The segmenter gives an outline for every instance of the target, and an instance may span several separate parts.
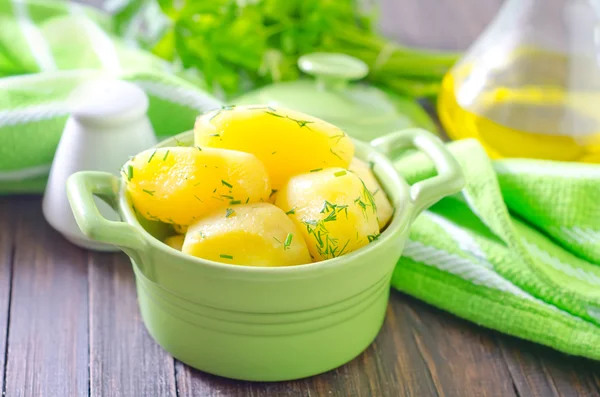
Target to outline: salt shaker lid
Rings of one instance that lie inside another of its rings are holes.
[[[70,113],[72,117],[85,124],[96,124],[109,125],[125,123],[145,116],[148,108],[148,98],[144,91],[136,85],[126,81],[105,78],[85,82],[74,89],[67,100]]]

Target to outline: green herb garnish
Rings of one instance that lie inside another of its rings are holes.
[[[329,137],[329,139],[337,139],[335,143],[335,144],[339,143],[339,142],[342,138],[346,137],[346,134],[343,132],[340,134]]]
[[[249,197],[248,197],[245,202],[247,204],[249,201]]]
[[[127,167],[127,177],[129,182],[133,177],[133,172],[134,174],[133,168],[131,164],[128,164]]]
[[[279,118],[284,118],[284,116],[276,114],[276,113],[270,111],[266,111],[265,113]]]
[[[343,160],[338,154],[333,151],[333,148],[330,148],[330,152],[334,155],[341,160]]]
[[[199,150],[197,151],[202,151],[202,149],[198,146],[195,147]]]
[[[232,260],[233,258],[233,256],[225,254],[220,254],[220,258],[228,259]]]
[[[316,168],[318,169],[313,169],[308,172],[317,172],[323,170],[323,168]]]
[[[152,196],[154,196],[155,191],[145,190],[147,189],[142,189],[143,191],[144,192]]]
[[[229,195],[222,195],[220,196],[231,200],[235,199],[234,198],[234,197]]]
[[[335,172],[334,175],[336,177],[338,177],[346,175],[346,171],[344,170],[340,170],[342,171]]]
[[[155,155],[157,151],[158,150],[154,150],[150,157],[149,157],[148,162],[149,164]]]
[[[241,204],[241,201],[239,200],[233,200],[229,202],[231,203],[229,204],[234,205]]]
[[[293,234],[289,232],[284,243],[284,250],[288,249],[290,246],[293,238]]]
[[[167,158],[169,154],[170,150],[167,150],[164,157],[163,156],[163,160],[164,162]]]
[[[374,241],[378,240],[381,234],[377,234],[375,235],[369,235],[367,236],[369,244],[370,243]]]
[[[270,194],[269,197],[270,198],[279,191],[275,189],[272,189]]]
[[[196,195],[193,196],[199,201],[202,202],[204,201],[202,200]]]
[[[290,210],[286,212],[286,215],[291,215],[295,214],[295,208],[294,208],[290,209]]]
[[[232,185],[226,181],[224,180],[221,181],[222,185],[226,186],[230,188],[232,188]]]
[[[226,211],[225,217],[228,218],[236,213],[235,212],[233,209],[229,208],[227,208]]]

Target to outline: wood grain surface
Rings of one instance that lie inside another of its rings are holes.
[[[155,343],[144,328],[137,305],[133,273],[127,257],[122,254],[90,253],[70,245],[43,221],[40,197],[0,197],[0,361],[2,394],[7,397],[142,396],[222,397],[227,396],[372,397],[427,396],[520,396],[600,396],[600,364],[583,359],[572,357],[474,325],[400,293],[392,292],[384,326],[374,343],[361,355],[347,365],[325,374],[293,382],[267,383],[238,382],[202,373],[174,360]],[[498,10],[501,0],[382,0],[382,32],[406,44],[456,50],[466,49]]]
[[[238,382],[202,373],[174,360],[155,343],[144,328],[137,305],[133,273],[127,258],[122,254],[89,253],[71,245],[46,224],[41,213],[41,200],[37,197],[2,197],[0,201],[0,227],[3,232],[0,239],[0,320],[0,348],[4,348],[3,391],[7,397],[70,396],[177,396],[193,397],[254,396],[394,397],[401,396],[600,396],[600,364],[583,359],[572,357],[479,327],[400,293],[392,292],[384,326],[374,343],[359,357],[346,365],[322,375],[293,382],[267,383]]]

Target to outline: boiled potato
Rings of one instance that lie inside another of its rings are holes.
[[[197,119],[195,125],[195,144],[204,147],[226,148],[254,154],[266,166],[273,190],[279,190],[290,177],[316,169],[335,167],[347,168],[354,154],[354,146],[352,141],[343,131],[331,124],[299,112],[262,106],[230,106],[204,114]]]
[[[288,214],[301,231],[307,244],[312,257],[317,261],[337,257],[353,251],[379,238],[379,230],[376,203],[374,198],[360,178],[355,174],[341,168],[329,168],[323,170],[304,174],[292,177],[284,187],[277,194],[276,205]]]
[[[305,242],[298,229],[282,210],[271,204],[265,203],[237,205],[216,210],[189,227],[182,249],[183,252],[204,259],[238,265],[275,267],[305,264],[312,262]]]
[[[380,230],[386,226],[392,216],[394,209],[373,173],[369,165],[365,162],[355,157],[350,164],[349,171],[353,172],[360,177],[375,199],[375,203],[377,208],[377,212],[378,222]]]
[[[186,225],[182,225],[174,224],[172,225],[175,232],[179,234],[183,234],[187,233],[188,226]]]
[[[127,190],[136,209],[140,214],[148,219],[185,226],[216,209],[239,203],[267,201],[271,192],[268,176],[264,166],[254,155],[231,150],[207,148],[185,147],[171,147],[144,151],[137,155],[126,164],[122,171],[126,182]]]
[[[173,236],[167,237],[164,241],[164,243],[177,250],[181,251],[184,241],[184,236],[182,235],[175,235]]]

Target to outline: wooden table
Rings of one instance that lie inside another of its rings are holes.
[[[40,396],[59,397],[82,396],[328,396],[420,397],[435,396],[600,396],[600,367],[598,363],[572,357],[479,327],[396,292],[392,292],[385,325],[375,342],[359,357],[343,367],[322,375],[299,381],[269,384],[232,381],[193,370],[171,358],[148,335],[140,318],[130,263],[124,255],[91,253],[72,246],[44,222],[40,197],[0,197],[0,363],[0,386],[7,397]],[[385,0],[382,26],[386,32],[410,44],[453,49],[465,49],[496,11],[500,0]]]

